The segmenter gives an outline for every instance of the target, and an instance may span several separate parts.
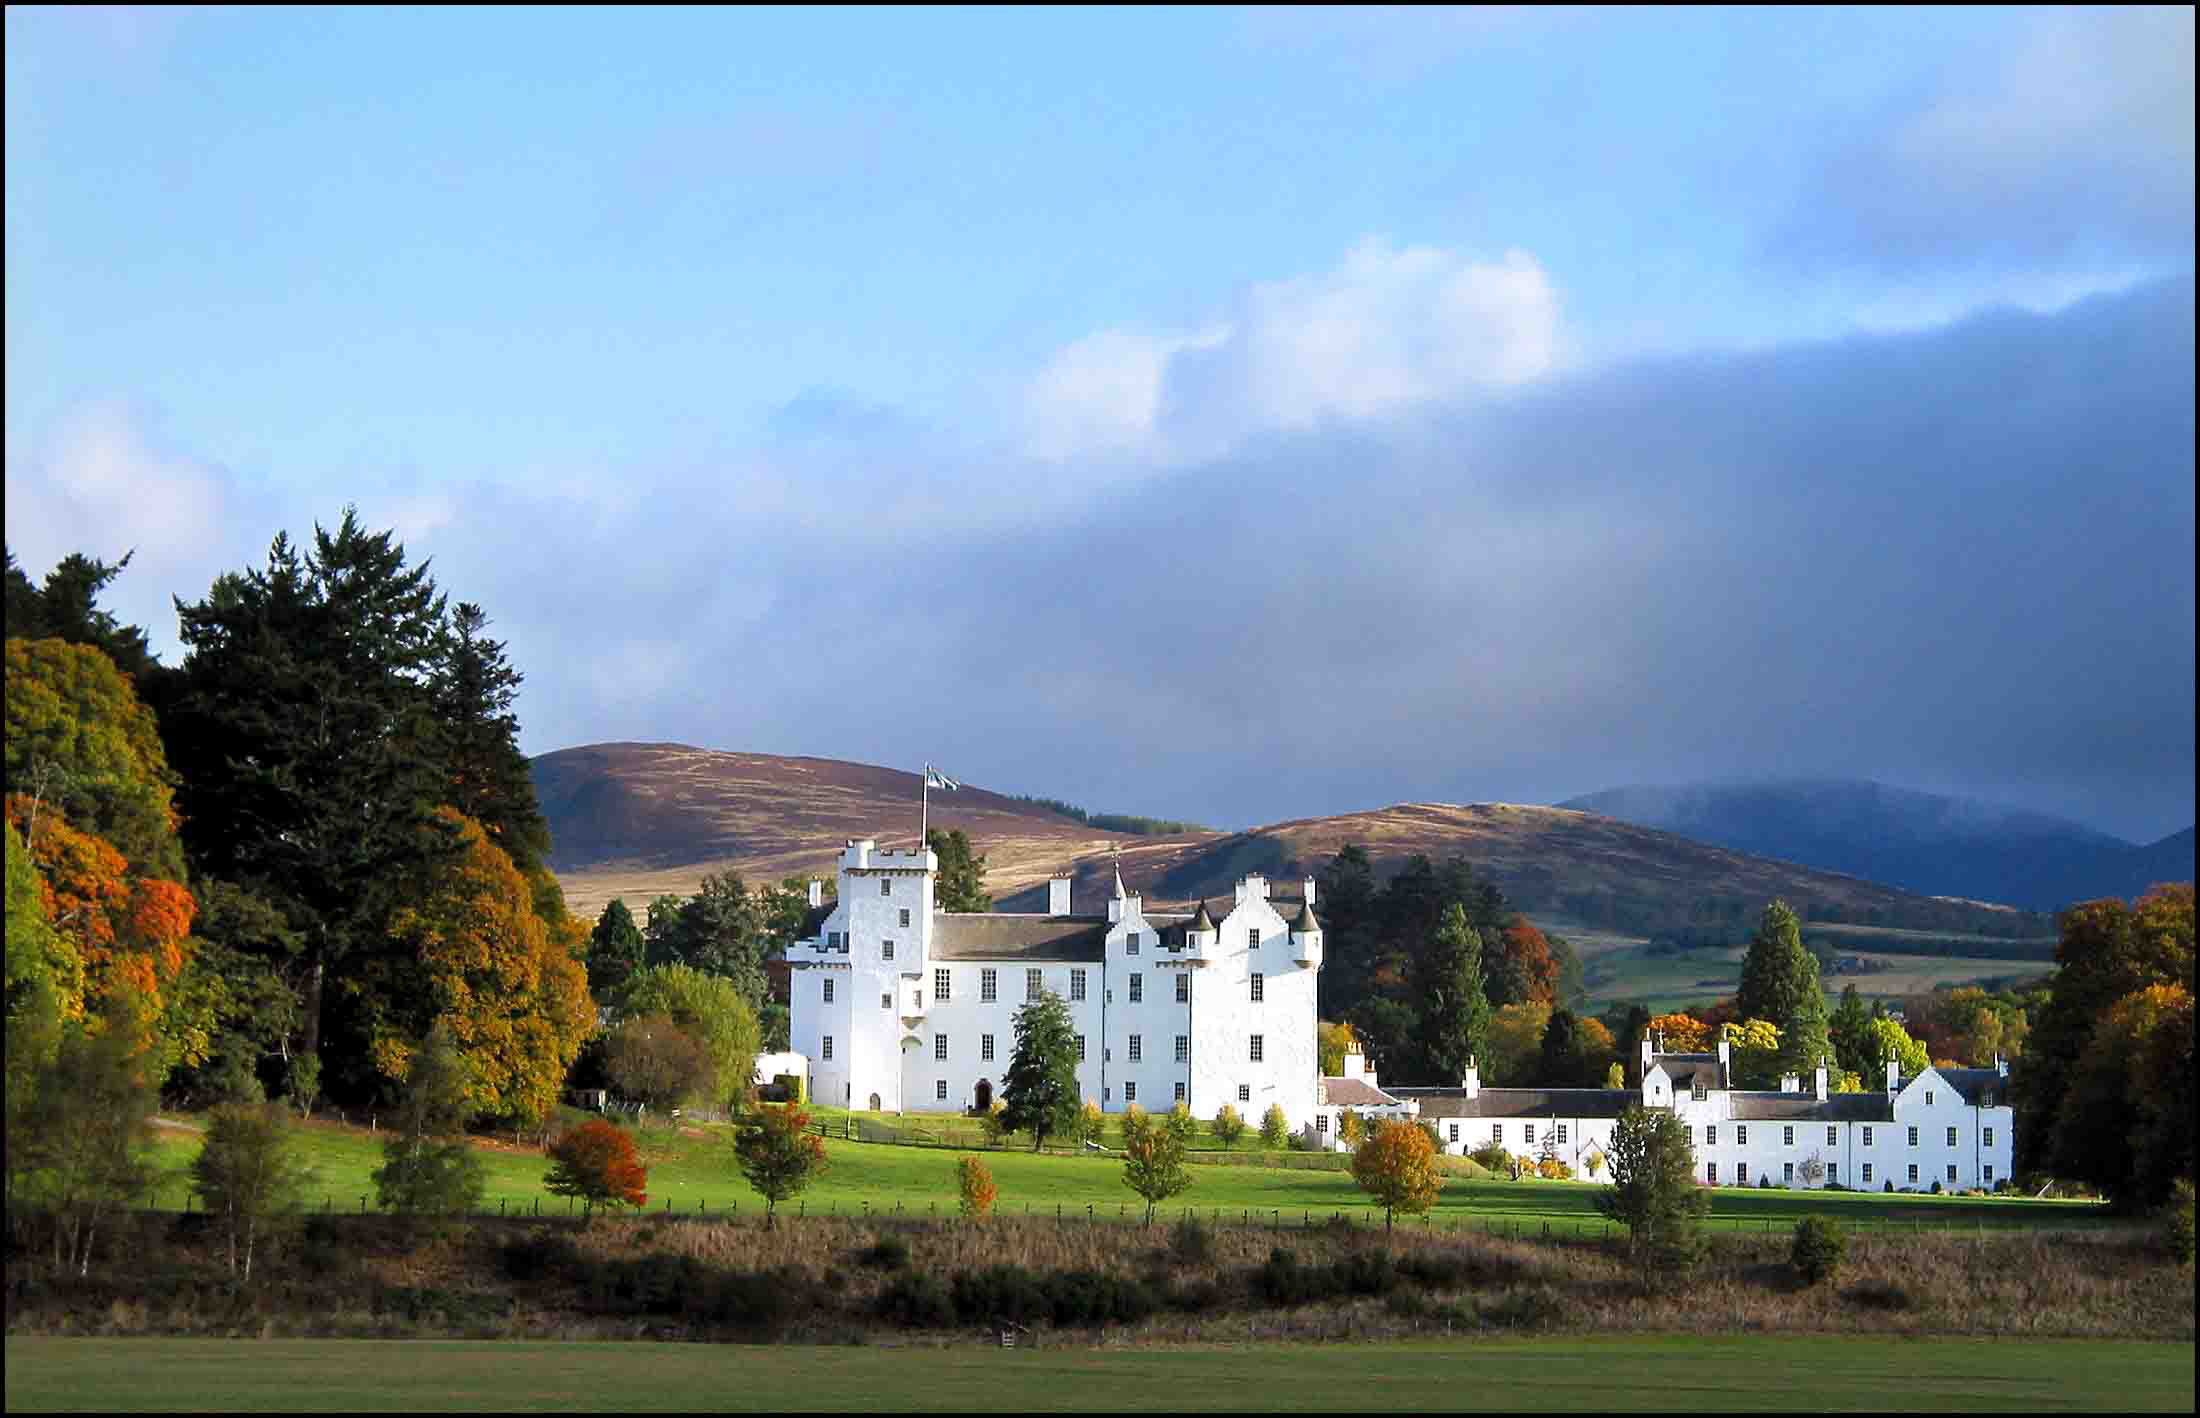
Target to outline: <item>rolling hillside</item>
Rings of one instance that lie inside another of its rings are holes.
[[[1571,929],[1594,928],[1638,938],[1688,928],[1746,927],[1764,901],[1776,895],[1863,924],[1911,930],[2037,936],[2041,923],[2004,908],[1927,898],[1850,876],[1770,860],[1586,812],[1504,804],[1416,804],[1281,823],[1245,832],[1143,837],[1097,831],[1060,814],[977,788],[932,795],[934,825],[964,828],[989,860],[988,883],[1002,909],[1033,909],[1050,874],[1069,869],[1079,909],[1096,909],[1107,891],[1113,847],[1129,884],[1156,904],[1224,894],[1248,870],[1288,879],[1314,872],[1346,842],[1361,843],[1385,873],[1414,853],[1465,857],[1529,913]],[[556,842],[553,861],[575,910],[591,917],[615,894],[637,908],[659,892],[691,893],[702,874],[730,866],[754,882],[828,870],[842,842],[861,835],[904,846],[917,839],[917,775],[835,760],[710,751],[677,745],[605,744],[547,754],[533,762],[538,790]]]
[[[1917,792],[1865,781],[1798,780],[1756,783],[1711,783],[1614,789],[1570,800],[1563,805],[1745,852],[1862,877],[1914,892],[2006,903],[2040,911],[2103,896],[2133,897],[2156,882],[2194,878],[2194,836],[2190,828],[2152,844],[2137,845],[2066,820],[1978,801]]]

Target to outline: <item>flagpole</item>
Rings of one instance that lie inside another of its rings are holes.
[[[919,852],[926,850],[928,842],[928,794],[931,777],[931,766],[927,763],[921,776],[920,795],[920,839],[918,845]]]

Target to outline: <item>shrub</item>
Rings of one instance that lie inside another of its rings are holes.
[[[1260,1137],[1266,1146],[1276,1148],[1284,1146],[1291,1136],[1287,1116],[1279,1104],[1272,1104],[1264,1113],[1260,1128]]]
[[[1895,1189],[1894,1184],[1890,1178],[1883,1183],[1883,1192],[1889,1194],[1894,1193]]]
[[[968,1219],[982,1219],[990,1214],[997,1196],[997,1189],[989,1169],[982,1160],[974,1156],[959,1158],[957,1170],[961,1214]]]
[[[1560,1296],[1547,1285],[1508,1291],[1502,1298],[1484,1305],[1480,1311],[1481,1321],[1495,1328],[1544,1329],[1555,1325],[1567,1318],[1567,1308]]]
[[[2179,1179],[2173,1185],[2171,1197],[2165,1214],[2164,1237],[2171,1254],[2179,1265],[2192,1266],[2195,1258],[2195,1190],[2191,1179]]]
[[[1592,1151],[1585,1160],[1585,1167],[1590,1178],[1595,1179],[1606,1165],[1605,1155],[1600,1151]]]
[[[505,1243],[500,1249],[499,1258],[504,1274],[514,1281],[531,1282],[554,1278],[580,1269],[584,1262],[570,1238],[548,1231],[536,1231]]]
[[[1763,1189],[1767,1190],[1772,1189],[1772,1183],[1769,1175],[1761,1175],[1757,1185],[1758,1189]]]
[[[1218,1111],[1212,1123],[1213,1134],[1226,1150],[1230,1149],[1246,1130],[1246,1124],[1233,1105],[1226,1103]]]
[[[1080,1145],[1099,1141],[1104,1129],[1104,1112],[1096,1101],[1087,1100],[1082,1107],[1072,1131],[1072,1139]]]
[[[955,1306],[947,1288],[932,1274],[916,1271],[901,1271],[881,1291],[876,1304],[877,1312],[882,1316],[912,1327],[941,1326],[951,1324],[955,1318]]]
[[[632,1138],[612,1123],[597,1119],[561,1134],[546,1152],[553,1164],[545,1178],[545,1188],[554,1195],[581,1198],[587,1215],[599,1204],[641,1207],[646,1201],[646,1170],[638,1160]]]
[[[1212,1256],[1212,1238],[1207,1228],[1196,1215],[1188,1214],[1172,1229],[1170,1249],[1172,1257],[1180,1264],[1194,1265],[1206,1263]]]
[[[1941,1182],[1936,1178],[1931,1184],[1930,1189],[1930,1193],[1934,1195],[1941,1195],[1943,1190]]]
[[[1512,1157],[1501,1145],[1491,1142],[1469,1154],[1469,1158],[1495,1175],[1509,1174],[1512,1164]]]
[[[882,1235],[870,1246],[860,1252],[858,1258],[861,1263],[872,1268],[892,1271],[905,1268],[909,1263],[910,1251],[907,1241],[899,1236]]]
[[[1866,1308],[1897,1312],[1911,1309],[1914,1303],[1913,1298],[1906,1288],[1894,1282],[1874,1282],[1852,1287],[1844,1296],[1853,1303]]]
[[[1808,1285],[1816,1285],[1834,1277],[1845,1254],[1846,1236],[1836,1225],[1823,1217],[1805,1217],[1795,1225],[1791,1250],[1791,1262]]]
[[[1546,1179],[1563,1180],[1572,1178],[1572,1169],[1568,1164],[1556,1158],[1543,1158],[1537,1165],[1538,1175]]]

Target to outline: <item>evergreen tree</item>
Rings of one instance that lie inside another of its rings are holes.
[[[440,742],[437,747],[447,785],[443,801],[480,824],[493,843],[504,850],[524,877],[542,874],[550,845],[549,829],[540,811],[528,761],[518,748],[518,719],[511,709],[523,677],[507,660],[505,643],[485,636],[488,619],[480,605],[460,603],[441,638],[439,660],[429,686]]]
[[[1876,1037],[1872,1029],[1873,1013],[1864,1004],[1854,983],[1844,987],[1838,1005],[1829,1022],[1828,1032],[1838,1068],[1867,1077],[1874,1063]]]
[[[1414,990],[1424,1002],[1419,1052],[1422,1075],[1434,1086],[1452,1086],[1462,1077],[1468,1060],[1486,1058],[1491,1009],[1485,988],[1482,965],[1482,939],[1458,902],[1446,907],[1433,940],[1417,959],[1421,967]]]
[[[1641,1004],[1631,1004],[1626,1010],[1617,1046],[1624,1077],[1638,1083],[1636,1076],[1640,1070],[1640,1051],[1641,1041],[1649,1029],[1651,1014],[1648,1008]]]
[[[136,680],[141,694],[146,690],[146,678],[160,670],[141,628],[123,623],[96,604],[101,593],[130,564],[134,550],[112,565],[76,552],[64,557],[48,574],[42,588],[33,585],[8,550],[6,554],[6,634],[8,638],[54,638],[99,649],[124,673]]]
[[[1808,1075],[1830,1050],[1826,1005],[1820,984],[1817,961],[1802,945],[1799,918],[1785,902],[1776,900],[1767,905],[1744,959],[1733,1014],[1738,1020],[1763,1019],[1779,1027],[1781,1041],[1777,1068]]]
[[[1579,1075],[1581,1068],[1581,1050],[1576,1017],[1567,1009],[1556,1009],[1551,1014],[1542,1038],[1536,1078],[1538,1085],[1554,1088],[1584,1086]]]
[[[1073,1131],[1080,1106],[1074,1026],[1062,998],[1049,991],[1018,1009],[1014,1017],[1015,1049],[1001,1089],[1002,1123],[1007,1131],[1030,1131],[1034,1137],[1034,1151],[1039,1150],[1048,1135]]]
[[[384,1165],[372,1174],[382,1208],[407,1215],[453,1216],[478,1207],[486,1182],[486,1169],[463,1134],[470,1111],[471,1071],[458,1048],[448,1020],[439,1018],[413,1056],[389,1139],[383,1145]]]
[[[644,965],[644,942],[642,934],[622,899],[614,898],[605,908],[591,934],[588,961],[588,981],[591,995],[601,1003],[616,1000],[628,979]]]
[[[992,897],[983,889],[987,858],[972,853],[972,843],[960,828],[949,831],[930,829],[926,834],[926,846],[938,856],[939,867],[935,882],[935,908],[944,912],[990,912],[993,908]]]

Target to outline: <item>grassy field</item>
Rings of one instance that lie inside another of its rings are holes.
[[[1593,1013],[1615,1003],[1641,1003],[1655,1011],[1686,1008],[1735,993],[1745,946],[1706,946],[1652,953],[1646,941],[1633,944],[1607,938],[1606,949],[1582,951],[1587,1007]],[[1872,952],[1870,932],[1879,937],[1927,934],[1880,929],[1839,927],[1855,934],[1842,940],[1841,951],[1880,968],[1857,974],[1831,974],[1822,981],[1828,994],[1836,996],[1843,987],[1853,983],[1864,998],[1890,998],[1928,992],[1940,985],[1958,986],[2000,977],[2041,975],[2052,966],[2035,959],[1989,956],[1923,956]]]
[[[5,1391],[7,1411],[106,1410],[340,1411],[625,1410],[1266,1410],[1403,1412],[1508,1407],[1531,1396],[1536,1409],[1586,1411],[1863,1409],[1920,1411],[2193,1410],[2195,1353],[2192,1344],[2105,1341],[1983,1345],[1970,1340],[1679,1336],[1189,1348],[907,1349],[572,1343],[7,1339]]]
[[[1777,1230],[1808,1214],[1827,1215],[1859,1229],[2091,1227],[2107,1223],[2103,1208],[2082,1202],[1714,1188],[1710,1224],[1721,1230]],[[954,1150],[832,1140],[826,1143],[832,1166],[793,1207],[809,1214],[949,1214],[955,1209]],[[1193,1167],[1194,1186],[1167,1207],[1171,1215],[1187,1207],[1244,1219],[1303,1221],[1341,1212],[1365,1220],[1381,1218],[1346,1172],[1282,1167],[1201,1165]],[[1142,1205],[1123,1184],[1119,1158],[1039,1156],[1010,1149],[985,1155],[997,1182],[1002,1213],[1123,1218],[1137,1217]],[[650,1130],[643,1137],[652,1212],[757,1215],[762,1205],[734,1168],[729,1147],[718,1130]],[[1519,1231],[1602,1232],[1594,1210],[1595,1184],[1455,1179],[1446,1186],[1428,1225]],[[304,1129],[306,1153],[315,1170],[314,1209],[359,1210],[373,1195],[370,1172],[381,1163],[377,1139],[362,1129],[317,1123]],[[569,1204],[543,1192],[541,1154],[501,1144],[481,1151],[488,1170],[487,1209],[558,1214]],[[198,1146],[194,1134],[165,1129],[160,1154],[172,1177],[156,1203],[171,1210],[184,1205],[182,1170]]]

